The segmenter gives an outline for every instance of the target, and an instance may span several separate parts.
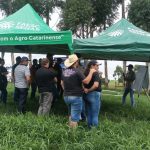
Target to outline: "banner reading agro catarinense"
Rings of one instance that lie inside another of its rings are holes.
[[[72,32],[56,32],[51,29],[46,25],[42,23],[41,25],[35,23],[31,23],[10,21],[1,21],[0,24],[0,45],[27,45],[46,44],[67,44],[72,42],[71,33]]]
[[[61,34],[58,34],[58,36],[55,32],[55,34],[50,33],[52,34],[41,34],[31,35],[33,34],[29,35],[25,34],[26,35],[11,35],[9,36],[5,35],[1,35],[0,38],[0,45],[20,45],[35,44],[61,44],[63,41],[63,44],[66,40],[66,44],[68,42],[68,38],[69,38],[65,33]]]

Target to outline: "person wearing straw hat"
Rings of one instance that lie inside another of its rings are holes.
[[[63,71],[61,84],[64,90],[64,100],[68,107],[69,115],[69,126],[73,128],[77,126],[80,119],[82,108],[82,100],[83,92],[82,83],[87,84],[89,83],[95,70],[93,69],[92,68],[86,78],[83,73],[77,68],[79,64],[78,63],[78,58],[76,54],[71,54],[73,55],[69,55],[67,59],[65,60],[64,64],[66,67],[67,68]]]

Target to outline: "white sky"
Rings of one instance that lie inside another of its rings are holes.
[[[117,65],[122,66],[123,64],[123,62],[121,61],[108,61],[108,73],[109,79],[113,79],[113,74],[115,69]],[[59,21],[59,12],[60,12],[57,8],[53,14],[52,14],[50,23],[50,27],[56,31],[57,30],[56,26]],[[4,58],[6,62],[6,66],[11,66],[11,57],[10,53],[6,53],[4,57]],[[32,59],[36,58],[37,59],[46,57],[44,56],[46,55],[36,54],[32,54]],[[103,71],[103,77],[104,75],[104,61],[100,61],[102,64],[99,69],[102,73]],[[145,63],[139,62],[129,62],[128,60],[127,64],[131,64],[130,63],[134,65],[137,64],[141,65],[145,65]],[[119,9],[119,11],[118,9],[120,15],[119,15],[117,20],[116,21],[116,22],[121,19],[121,5]],[[28,56],[28,54],[19,54],[15,53],[15,57],[20,56]],[[125,5],[127,6],[130,2],[130,0],[125,0]],[[2,16],[2,12],[0,12],[0,19],[5,18]]]

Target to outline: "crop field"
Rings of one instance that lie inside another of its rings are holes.
[[[66,105],[64,104],[63,99],[59,99],[53,106],[49,116],[45,117],[37,116],[38,104],[38,93],[36,99],[28,99],[27,106],[27,112],[24,116],[17,113],[16,107],[13,101],[13,85],[9,83],[8,90],[9,92],[7,105],[5,107],[1,101],[0,106],[0,150],[150,150],[150,102],[144,94],[143,94],[138,98],[137,94],[135,94],[136,104],[136,108],[131,108],[130,104],[129,95],[127,98],[127,104],[124,106],[121,105],[121,95],[123,91],[123,88],[119,88],[116,93],[105,89],[102,95],[102,99],[101,110],[99,118],[100,121],[98,129],[94,128],[90,130],[87,127],[86,122],[80,122],[78,128],[74,129],[70,129],[67,125],[68,118]]]

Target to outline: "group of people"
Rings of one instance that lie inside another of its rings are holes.
[[[61,64],[63,59],[58,58],[54,66],[52,62],[52,56],[48,54],[47,58],[40,59],[39,64],[36,59],[33,60],[33,64],[28,68],[29,59],[26,57],[16,57],[16,64],[12,68],[12,75],[14,82],[14,100],[18,106],[18,110],[21,114],[26,112],[26,104],[29,86],[31,86],[31,98],[34,98],[37,87],[39,92],[39,104],[38,115],[48,115],[50,111],[52,105],[55,100],[60,97],[64,96],[64,101],[68,107],[69,119],[69,126],[73,128],[77,127],[79,120],[83,119],[86,120],[89,128],[98,126],[99,115],[101,103],[101,90],[102,92],[101,83],[101,79],[99,75],[99,64],[96,60],[92,60],[88,62],[87,67],[84,69],[80,67],[79,59],[76,54],[68,55],[68,58],[64,62],[65,68],[62,72]],[[126,82],[126,86],[124,94],[122,100],[122,104],[125,104],[125,98],[130,91],[131,103],[133,107],[135,104],[133,94],[132,84],[135,79],[135,74],[133,70],[133,65],[128,65],[129,70],[128,73],[123,75]],[[0,82],[1,99],[5,105],[6,104],[7,98],[7,74],[8,74],[7,70],[4,66],[5,62],[3,59],[0,59],[0,78]]]

